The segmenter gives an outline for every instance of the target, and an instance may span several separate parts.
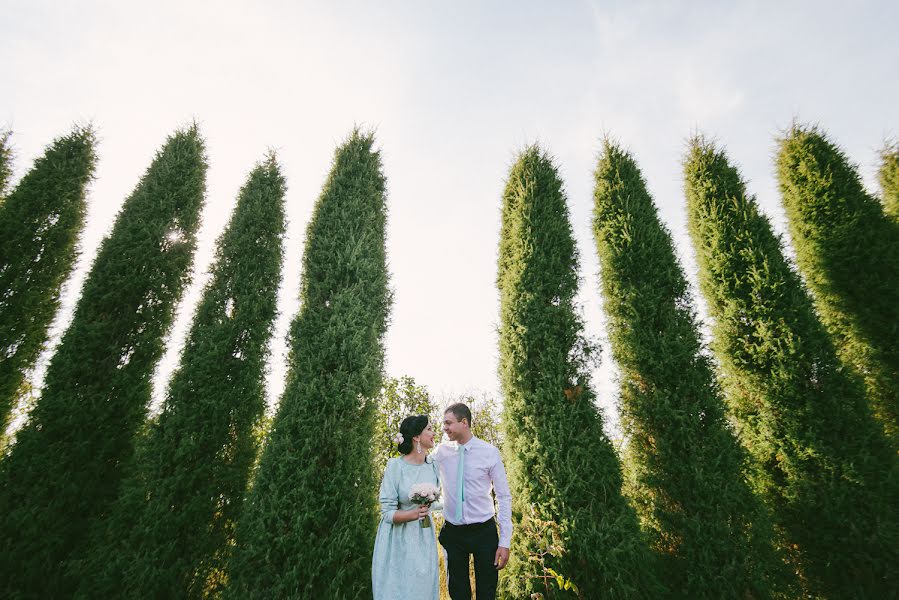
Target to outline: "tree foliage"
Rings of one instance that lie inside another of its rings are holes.
[[[693,140],[685,164],[689,228],[700,268],[700,283],[714,321],[713,348],[720,363],[725,390],[743,442],[760,466],[753,474],[754,486],[769,502],[809,594],[826,598],[887,598],[896,590],[897,538],[896,510],[897,480],[896,458],[866,403],[862,382],[840,366],[832,341],[815,314],[810,297],[783,254],[782,245],[724,154],[702,138]]]
[[[876,414],[894,443],[899,441],[899,291],[899,224],[886,216],[879,201],[865,192],[856,169],[841,150],[817,129],[795,125],[781,141],[777,162],[781,194],[789,221],[798,266],[813,294],[816,308],[837,346],[841,359],[863,376]]]
[[[380,481],[389,459],[398,455],[397,445],[392,441],[400,430],[400,425],[406,417],[414,415],[427,415],[431,425],[438,437],[442,421],[442,416],[426,387],[418,384],[410,375],[397,378],[389,378],[385,380],[377,401],[377,414],[372,443],[372,453],[375,462],[376,480]]]
[[[586,342],[574,302],[578,283],[578,259],[563,187],[551,158],[533,145],[522,152],[511,169],[504,192],[497,282],[500,294],[500,375],[504,396],[504,458],[512,488],[515,541],[511,559],[499,582],[508,598],[524,598],[540,593],[557,597],[614,598],[657,598],[660,590],[648,544],[639,529],[637,516],[621,494],[622,478],[618,458],[607,435],[587,376],[593,348]],[[557,589],[550,570],[578,589]],[[552,532],[541,526],[549,521],[555,525]]]
[[[163,335],[172,323],[175,305],[187,283],[205,185],[206,164],[204,147],[195,125],[171,135],[121,210],[110,235],[102,243],[76,308],[74,317],[49,365],[41,397],[0,471],[0,596],[15,598],[60,598],[72,595],[76,581],[65,576],[64,563],[85,539],[92,521],[103,519],[115,497],[123,471],[132,454],[134,435],[145,419],[154,369],[163,349]]]
[[[13,155],[12,148],[10,143],[11,131],[7,130],[0,130],[0,205],[1,207],[7,194],[12,172],[12,161]]]
[[[603,295],[612,351],[621,375],[620,403],[631,472],[631,494],[657,551],[664,557],[666,582],[679,598],[771,598],[785,576],[782,564],[773,550],[773,529],[763,507],[743,477],[747,457],[726,421],[724,403],[709,357],[703,350],[693,304],[684,275],[675,254],[670,233],[661,222],[633,156],[606,139],[595,175],[594,235],[600,262]]]
[[[93,542],[80,569],[79,598],[200,598],[215,594],[222,586],[226,558],[258,445],[253,434],[265,410],[264,374],[267,351],[275,317],[282,256],[285,181],[273,155],[253,170],[241,191],[230,224],[218,241],[216,257],[183,351],[180,367],[172,377],[162,411],[137,445],[136,459],[111,514],[95,531]]]
[[[3,201],[4,192],[9,178],[8,133],[0,136],[0,261],[0,438],[8,425],[10,412],[15,405],[28,371],[33,368],[48,338],[50,325],[59,307],[61,288],[77,257],[76,247],[84,224],[87,186],[92,177],[96,161],[94,132],[90,127],[79,127],[50,144],[12,193]]]
[[[885,213],[895,221],[893,222],[899,222],[899,141],[885,146],[881,153],[881,166],[879,170],[878,175],[882,193],[882,202]]]
[[[235,599],[286,597],[365,598],[371,595],[371,555],[377,523],[375,468],[368,444],[375,431],[376,398],[381,387],[384,355],[383,342],[391,300],[385,251],[386,187],[380,156],[372,135],[355,130],[337,150],[331,170],[307,230],[300,297],[302,306],[291,327],[288,380],[236,536],[237,545],[230,569],[228,595]]]
[[[500,410],[494,397],[486,392],[466,392],[448,400],[442,405],[441,410],[454,403],[463,403],[468,406],[472,414],[471,430],[473,435],[502,450],[503,446],[503,437]],[[442,414],[440,422],[442,425]]]

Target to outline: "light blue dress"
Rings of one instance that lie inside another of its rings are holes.
[[[418,520],[401,523],[393,523],[393,515],[398,510],[408,510],[416,507],[409,499],[409,490],[415,483],[431,483],[439,487],[439,474],[437,466],[431,458],[421,465],[412,465],[399,457],[389,459],[381,485],[379,499],[382,516],[375,541],[372,565],[372,579],[374,600],[439,600],[439,585],[438,562],[435,527],[423,528]],[[435,503],[431,510],[439,509],[440,505]]]

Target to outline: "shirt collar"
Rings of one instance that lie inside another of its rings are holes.
[[[479,439],[475,436],[471,436],[473,437],[465,444],[461,444],[457,442],[455,443],[457,451],[461,450],[465,450],[467,451],[471,449]]]

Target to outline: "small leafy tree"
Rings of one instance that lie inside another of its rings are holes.
[[[472,412],[472,431],[473,435],[487,442],[501,450],[503,446],[503,440],[500,409],[495,398],[485,392],[474,391],[461,394],[445,401],[441,406],[441,410],[455,403],[465,403]],[[439,423],[442,423],[443,416],[441,413]]]
[[[27,374],[34,366],[48,338],[50,325],[58,309],[62,284],[71,271],[77,257],[76,247],[83,227],[86,207],[86,188],[92,177],[96,161],[94,131],[89,127],[77,127],[69,134],[55,140],[35,163],[13,192],[3,201],[9,175],[8,133],[0,136],[0,262],[0,439],[8,426],[10,412],[14,407]]]
[[[518,532],[510,560],[499,581],[507,598],[527,598],[535,594],[548,594],[546,568],[576,585],[555,592],[561,597],[657,598],[661,591],[652,555],[634,512],[621,493],[622,477],[617,455],[603,428],[602,417],[588,380],[588,366],[593,357],[574,303],[578,282],[578,259],[562,183],[549,156],[535,145],[523,150],[512,168],[504,190],[497,280],[500,294],[500,375],[504,397],[504,457],[513,497],[513,521]],[[548,539],[539,524],[546,522],[558,524]],[[531,559],[542,555],[542,563]]]
[[[236,548],[230,566],[227,596],[236,600],[279,597],[367,598],[371,596],[371,555],[377,523],[376,500],[378,484],[369,445],[375,430],[377,396],[381,388],[384,355],[383,342],[391,300],[385,250],[386,185],[379,152],[374,149],[374,137],[357,129],[337,150],[332,167],[307,230],[301,289],[301,309],[291,325],[288,380],[236,534]]]
[[[438,409],[425,386],[417,384],[411,376],[404,376],[397,378],[386,378],[377,402],[377,416],[374,437],[372,441],[372,453],[375,459],[377,477],[380,481],[389,459],[397,455],[397,445],[392,441],[399,431],[402,420],[411,415],[427,415],[434,430],[438,433],[442,422],[439,418]]]
[[[8,189],[12,173],[12,160],[13,154],[10,142],[11,132],[3,129],[0,133],[0,206],[4,202]]]
[[[725,419],[724,401],[709,358],[704,352],[687,282],[675,254],[670,233],[660,220],[634,158],[607,139],[595,173],[594,235],[600,262],[603,294],[613,355],[620,369],[622,421],[629,441],[627,446],[632,483],[630,491],[657,551],[665,558],[665,578],[675,595],[686,599],[763,598],[774,597],[786,573],[773,547],[773,529],[763,506],[745,480],[743,471],[747,458]]]
[[[205,189],[206,160],[204,147],[196,125],[172,134],[122,208],[110,235],[103,241],[84,287],[71,323],[49,365],[42,394],[7,458],[0,465],[0,596],[11,598],[64,598],[73,595],[79,576],[66,569],[66,563],[86,540],[91,524],[104,518],[116,496],[124,467],[131,459],[135,434],[145,419],[154,370],[163,350],[163,336],[173,322],[175,305],[187,283]]]
[[[899,221],[899,141],[885,146],[881,153],[882,162],[878,174],[882,192],[882,202],[885,213],[895,221]]]
[[[899,224],[885,215],[879,200],[865,192],[856,169],[841,150],[816,128],[795,125],[781,140],[777,163],[780,188],[789,221],[798,266],[813,294],[816,309],[834,340],[841,359],[864,378],[875,413],[894,442],[899,443],[899,293]]]
[[[265,410],[264,372],[267,349],[275,318],[282,257],[285,181],[273,155],[253,170],[242,189],[231,222],[219,240],[211,274],[186,341],[179,369],[173,375],[162,411],[139,442],[135,461],[110,516],[97,526],[83,565],[77,565],[81,581],[79,598],[201,598],[218,592],[225,564],[258,446],[253,434]]]
[[[895,500],[899,495],[896,457],[866,402],[862,382],[840,366],[831,338],[816,317],[810,297],[784,256],[782,245],[724,153],[700,138],[693,139],[685,163],[689,230],[699,263],[699,281],[714,320],[713,349],[720,364],[722,380],[740,438],[759,466],[751,473],[755,490],[767,499],[808,594],[825,598],[887,598],[898,588],[899,541]]]

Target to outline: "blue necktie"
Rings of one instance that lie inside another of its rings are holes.
[[[459,452],[459,459],[457,477],[457,497],[456,518],[457,524],[462,524],[462,520],[464,496],[464,465],[465,447],[460,445],[458,450]]]

